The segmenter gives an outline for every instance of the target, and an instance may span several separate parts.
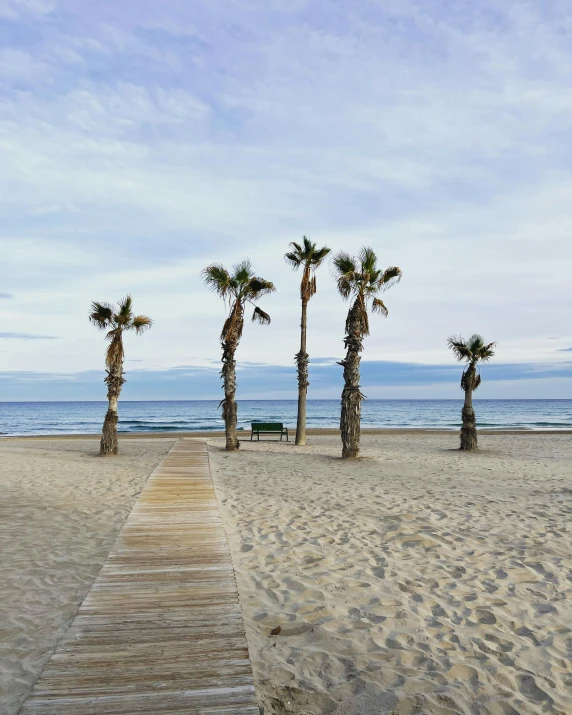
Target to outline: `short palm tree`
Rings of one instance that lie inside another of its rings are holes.
[[[300,293],[302,304],[301,329],[301,345],[300,350],[295,357],[297,365],[298,379],[298,402],[296,436],[295,445],[305,445],[306,429],[306,407],[307,389],[309,385],[308,372],[309,356],[306,350],[307,342],[307,310],[308,302],[317,290],[315,273],[317,269],[323,262],[332,249],[325,246],[321,248],[304,236],[302,245],[295,242],[289,243],[293,250],[285,254],[285,258],[295,271],[302,267],[302,275],[300,287]]]
[[[460,449],[470,451],[477,450],[477,439],[476,420],[472,402],[472,394],[479,386],[481,382],[481,377],[477,369],[478,363],[487,361],[494,356],[494,347],[496,343],[485,344],[484,340],[479,334],[474,334],[466,341],[460,336],[453,336],[448,338],[448,346],[452,351],[458,361],[467,361],[467,366],[463,372],[460,385],[466,394],[462,411],[462,425],[460,439]]]
[[[250,261],[247,259],[234,266],[230,272],[220,264],[212,264],[202,271],[203,278],[208,287],[229,303],[229,311],[220,336],[223,353],[221,374],[225,396],[221,403],[225,423],[226,445],[227,452],[240,448],[236,432],[237,418],[237,406],[235,401],[236,387],[236,367],[235,354],[243,332],[245,307],[247,303],[254,305],[252,320],[264,325],[271,324],[270,316],[255,304],[258,299],[276,290],[271,282],[254,275]]]
[[[345,384],[342,394],[341,416],[340,425],[343,447],[342,458],[357,458],[359,451],[361,421],[361,402],[364,397],[360,390],[360,353],[363,348],[363,338],[369,334],[368,310],[387,317],[388,311],[382,300],[375,296],[389,288],[401,279],[401,270],[397,267],[392,267],[382,270],[378,268],[376,255],[371,248],[363,247],[355,258],[342,251],[334,257],[334,265],[338,289],[343,298],[352,302],[346,321],[344,342],[346,349],[346,357],[340,363],[344,369],[344,380]]]
[[[125,380],[123,376],[124,349],[123,344],[123,333],[127,331],[134,331],[139,335],[152,326],[152,320],[146,316],[132,314],[132,296],[128,295],[115,306],[107,303],[93,302],[89,319],[99,329],[108,331],[106,337],[109,342],[105,357],[107,377],[105,379],[108,389],[107,395],[109,403],[103,426],[100,447],[100,455],[118,454],[117,424],[118,420],[118,399]]]

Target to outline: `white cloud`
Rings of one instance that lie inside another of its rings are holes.
[[[135,16],[107,1],[61,14],[46,3],[3,3],[3,11],[54,12],[42,26],[42,46],[5,48],[0,59],[0,73],[8,85],[0,109],[0,185],[5,263],[1,286],[22,297],[10,302],[6,330],[62,335],[65,358],[54,344],[39,356],[28,346],[8,357],[15,369],[92,369],[100,365],[100,346],[84,315],[91,299],[113,299],[130,290],[156,322],[152,333],[136,345],[134,358],[156,367],[206,363],[217,354],[223,307],[200,283],[199,268],[214,259],[230,263],[250,254],[258,271],[278,283],[279,293],[264,302],[274,321],[268,329],[247,325],[240,358],[287,364],[297,350],[298,314],[297,279],[281,261],[288,242],[304,235],[338,249],[374,245],[384,265],[401,264],[404,281],[387,295],[390,318],[376,321],[365,346],[367,358],[441,362],[450,360],[444,340],[450,333],[480,331],[499,342],[499,359],[518,362],[564,360],[544,338],[560,334],[566,348],[572,250],[569,238],[572,227],[569,133],[572,15],[565,5],[507,4],[459,2],[454,7],[415,2],[337,4],[236,1],[225,6],[172,2],[168,10],[142,1]],[[346,306],[337,295],[327,268],[318,277],[320,289],[310,308],[312,355],[340,355]]]

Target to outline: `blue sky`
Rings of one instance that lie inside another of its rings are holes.
[[[356,0],[352,2],[290,0],[178,1],[0,0],[0,243],[0,399],[96,399],[102,396],[103,337],[86,321],[90,302],[133,294],[137,311],[155,318],[150,333],[127,341],[125,398],[219,397],[217,366],[223,305],[200,284],[200,269],[213,260],[231,264],[249,255],[258,273],[276,283],[278,291],[262,303],[274,320],[269,328],[248,324],[239,351],[241,396],[292,397],[296,392],[292,361],[297,350],[299,317],[297,278],[281,260],[289,242],[306,235],[339,251],[373,245],[383,265],[400,265],[404,279],[386,295],[389,318],[375,318],[364,354],[364,384],[370,397],[458,397],[458,368],[445,348],[447,335],[479,332],[499,345],[494,363],[483,368],[482,397],[572,397],[572,328],[570,322],[572,250],[572,93],[572,11],[568,2]],[[329,266],[318,275],[319,291],[310,305],[311,398],[339,396],[345,305],[337,295]]]

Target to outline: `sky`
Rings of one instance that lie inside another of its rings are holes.
[[[91,300],[114,302],[131,292],[136,312],[153,317],[153,329],[142,336],[126,336],[126,399],[219,398],[220,334],[226,306],[202,284],[200,270],[213,261],[231,265],[249,256],[257,274],[275,283],[277,292],[260,303],[273,319],[269,327],[247,322],[238,353],[240,398],[296,396],[294,357],[299,348],[299,277],[282,260],[290,242],[306,236],[319,244],[354,253],[364,244],[375,249],[382,267],[400,265],[404,279],[383,296],[390,316],[374,318],[362,357],[364,392],[376,398],[459,398],[460,367],[446,348],[448,335],[479,333],[498,344],[495,359],[482,368],[481,398],[572,398],[572,175],[572,8],[567,0],[351,0],[194,0],[97,0],[0,0],[0,400],[104,399],[104,337],[87,321]],[[341,391],[344,324],[348,306],[337,293],[330,263],[317,273],[318,290],[309,307],[310,398],[338,398]]]

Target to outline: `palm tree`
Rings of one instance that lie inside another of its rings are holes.
[[[128,295],[115,306],[107,303],[93,302],[89,319],[99,329],[108,331],[106,337],[109,342],[105,358],[107,376],[104,380],[108,387],[107,397],[109,402],[103,426],[100,447],[100,455],[113,454],[118,454],[117,424],[118,420],[118,401],[122,386],[125,381],[123,377],[123,365],[124,357],[123,332],[134,330],[139,335],[152,326],[152,320],[144,315],[134,316],[132,309],[132,297]]]
[[[360,353],[363,348],[363,338],[369,334],[368,310],[386,317],[388,313],[386,306],[376,295],[391,287],[401,279],[401,270],[397,267],[389,267],[384,271],[378,268],[376,255],[371,248],[363,247],[355,258],[344,252],[340,252],[334,259],[334,265],[337,281],[338,291],[345,300],[352,299],[352,304],[347,316],[345,329],[346,333],[344,340],[346,351],[345,359],[339,363],[344,369],[344,378],[345,384],[342,394],[340,429],[343,443],[342,458],[355,458],[359,455],[361,402],[364,397],[360,390]]]
[[[229,303],[229,313],[226,319],[220,336],[223,353],[221,374],[225,396],[221,402],[226,436],[226,451],[232,451],[240,448],[236,432],[237,418],[237,406],[235,401],[236,387],[236,367],[235,354],[242,335],[244,324],[244,310],[247,302],[255,306],[252,320],[264,325],[271,324],[270,316],[253,303],[263,296],[275,291],[275,287],[272,283],[254,275],[250,261],[247,259],[234,266],[230,273],[220,264],[212,264],[202,271],[203,278],[208,287]]]
[[[460,449],[472,451],[477,449],[477,439],[476,420],[472,402],[473,391],[477,389],[481,382],[481,377],[477,370],[477,365],[480,361],[485,362],[494,356],[494,347],[496,343],[485,344],[483,339],[479,334],[474,334],[466,341],[460,336],[453,336],[448,338],[447,343],[458,361],[466,361],[468,365],[463,372],[460,385],[466,394],[462,411],[462,425],[460,439]]]
[[[300,350],[295,357],[297,363],[298,381],[298,402],[296,436],[295,445],[306,445],[306,405],[307,389],[309,385],[308,376],[309,355],[306,351],[307,313],[308,302],[317,290],[316,284],[315,271],[323,262],[331,250],[326,246],[319,248],[304,235],[303,240],[303,246],[295,242],[289,243],[293,250],[285,254],[286,261],[296,270],[301,267],[303,268],[300,290],[302,305],[301,330],[301,345]]]

